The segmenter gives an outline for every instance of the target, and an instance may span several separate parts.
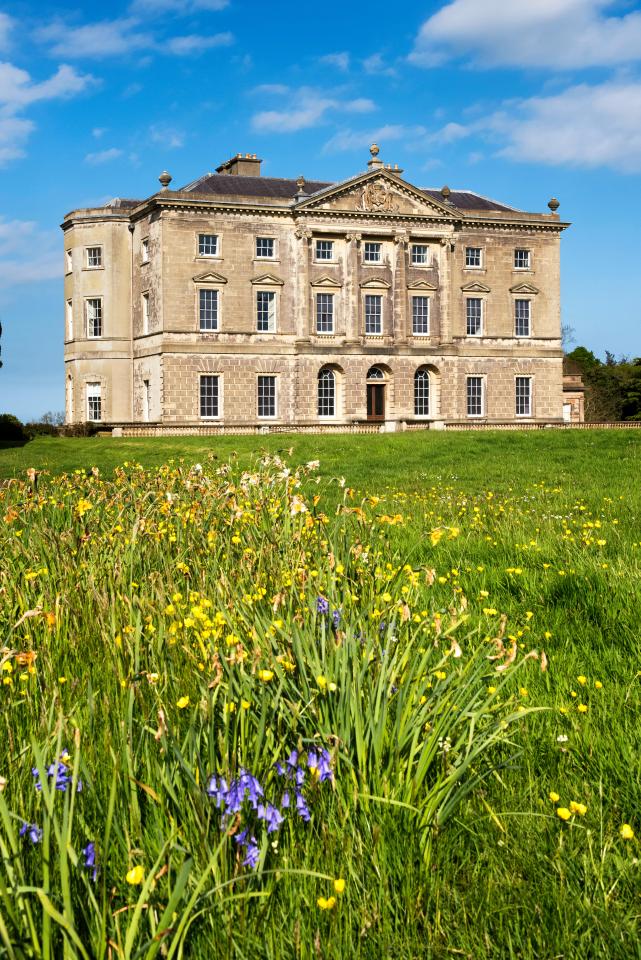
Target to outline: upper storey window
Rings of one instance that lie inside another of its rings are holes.
[[[332,261],[334,258],[334,242],[330,240],[316,240],[315,247],[315,259],[322,261]]]
[[[198,239],[198,250],[200,256],[218,256],[219,252],[219,239],[218,235],[210,234],[199,234]]]
[[[65,267],[66,273],[72,272],[73,266],[73,262],[72,249],[67,249],[65,252]]]
[[[103,254],[101,246],[86,247],[86,268],[98,268],[103,266]]]
[[[482,267],[482,249],[478,247],[466,247],[465,252],[465,267],[479,268]]]
[[[256,258],[267,259],[274,259],[275,255],[275,239],[273,238],[258,237],[256,240]]]
[[[141,262],[146,264],[149,260],[149,253],[150,249],[149,242],[149,238],[144,238],[141,242]]]
[[[88,338],[100,338],[103,334],[103,309],[102,298],[91,298],[86,300],[86,325]]]
[[[517,269],[529,270],[531,267],[531,254],[529,249],[516,249],[514,252],[514,268]]]
[[[369,263],[380,263],[382,260],[382,243],[378,242],[365,242],[364,247],[364,262]]]
[[[428,245],[422,244],[413,244],[411,248],[411,261],[412,265],[428,265],[429,261],[429,249]]]

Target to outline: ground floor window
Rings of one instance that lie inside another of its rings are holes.
[[[102,420],[102,407],[101,384],[97,382],[91,382],[86,384],[87,412],[87,421],[98,422]]]
[[[516,405],[516,416],[531,416],[531,378],[526,376],[517,376],[515,383]]]
[[[425,417],[430,415],[430,379],[429,374],[425,369],[420,369],[416,371],[414,379],[414,410],[415,416]]]
[[[276,376],[272,375],[260,375],[258,378],[257,390],[258,408],[258,417],[263,418],[272,418],[276,417]]]
[[[202,375],[200,378],[200,418],[217,418],[219,415],[219,376],[215,375]]]
[[[335,416],[336,404],[336,380],[334,372],[330,369],[324,368],[319,372],[318,379],[318,417],[331,417]]]
[[[479,376],[469,376],[467,379],[467,416],[482,416],[484,413],[484,385],[483,378]]]

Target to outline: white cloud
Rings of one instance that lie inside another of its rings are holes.
[[[120,148],[109,148],[102,151],[88,153],[85,157],[85,162],[91,165],[102,165],[118,158],[122,156],[123,152]]]
[[[319,63],[336,68],[342,72],[347,72],[350,64],[350,54],[347,52],[340,52],[324,55],[319,58]]]
[[[174,149],[184,147],[185,133],[179,130],[163,124],[153,125],[149,128],[149,135],[152,141],[167,149]]]
[[[329,153],[354,151],[367,148],[376,141],[384,152],[385,143],[402,139],[407,142],[422,138],[426,135],[425,127],[397,124],[388,124],[377,128],[364,131],[341,130],[324,145],[323,152]]]
[[[103,128],[97,127],[92,129],[92,136],[97,139],[99,139],[107,132],[108,128]]]
[[[208,36],[198,35],[176,36],[170,39],[167,43],[166,47],[169,52],[176,55],[183,56],[196,55],[206,50],[211,48],[231,45],[234,41],[233,33],[228,32],[224,32]]]
[[[293,132],[318,126],[326,121],[328,112],[335,111],[358,113],[370,112],[376,109],[374,102],[366,98],[358,98],[351,100],[345,100],[325,95],[311,88],[301,88],[297,90],[287,90],[283,91],[279,90],[279,94],[286,92],[289,94],[289,101],[285,109],[261,111],[252,117],[252,129],[263,132]]]
[[[183,14],[189,14],[200,11],[220,11],[229,5],[229,0],[132,0],[131,9],[135,11],[141,11],[148,15],[158,15],[166,13]]]
[[[106,21],[102,21],[77,27],[71,27],[59,20],[36,30],[36,39],[45,44],[50,45],[50,54],[76,59],[100,59],[112,56],[122,56],[137,50],[148,49],[154,45],[153,35],[143,29],[139,29],[140,21],[132,17]]]
[[[9,35],[14,25],[14,21],[7,14],[0,12],[0,51],[8,49],[9,45]]]
[[[35,222],[15,220],[8,221],[0,216],[0,288],[7,288],[26,283],[40,282],[60,277],[62,271],[61,256],[57,231],[53,230],[41,230]],[[37,269],[34,267],[34,250],[38,250]]]
[[[288,93],[290,89],[288,86],[281,84],[261,84],[252,89],[252,93],[260,95],[283,95]]]
[[[555,69],[564,69],[623,64],[641,59],[641,12],[633,11],[623,15],[608,15],[607,9],[617,5],[618,0],[537,0],[527,3],[506,3],[502,0],[453,0],[423,23],[409,59],[418,66],[433,67],[453,57],[468,57],[481,66],[549,67]]]
[[[394,68],[386,66],[382,56],[380,53],[376,53],[361,61],[365,72],[371,75],[386,76],[396,76],[396,71]]]
[[[69,98],[82,92],[95,82],[93,77],[77,73],[72,66],[61,65],[52,77],[40,82],[34,82],[28,72],[7,62],[0,62],[0,166],[24,156],[26,141],[35,127],[32,121],[15,115],[36,102]]]

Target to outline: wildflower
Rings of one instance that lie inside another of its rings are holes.
[[[570,804],[570,809],[572,813],[576,813],[584,817],[587,811],[587,806],[583,804],[578,802],[572,801]]]
[[[284,821],[284,817],[282,815],[272,804],[268,803],[269,804],[258,806],[257,817],[266,821],[267,827],[267,833],[271,833],[277,831]]]
[[[127,883],[133,886],[142,884],[144,879],[144,868],[140,865],[138,865],[129,870],[126,875],[126,879]]]
[[[190,697],[185,695],[179,698],[176,705],[179,709],[185,709],[189,705],[190,701]]]
[[[557,736],[557,742],[560,743],[566,743],[569,739],[567,735],[561,735]]]
[[[327,689],[328,682],[324,675],[320,675],[316,677],[316,681],[318,686],[321,691],[325,691],[326,687]]]
[[[332,622],[334,629],[338,629],[342,617],[342,613],[340,609],[335,609],[332,613]]]
[[[333,895],[328,898],[320,897],[317,899],[317,903],[318,907],[322,910],[326,910],[331,909],[336,905],[336,899]]]
[[[553,791],[552,790],[549,794],[549,798],[551,802],[556,803],[558,802],[560,798],[559,794]]]
[[[63,750],[59,761],[49,765],[46,770],[46,777],[48,781],[54,781],[54,786],[57,791],[66,792],[67,788],[72,783],[72,777],[63,761],[69,758],[68,752]],[[42,780],[39,769],[34,767],[32,770],[32,774],[36,780],[35,786],[37,791],[42,791]],[[82,781],[79,780],[77,784],[77,792],[82,792]]]
[[[316,600],[316,607],[317,613],[323,616],[327,615],[329,612],[329,603],[327,599],[321,595],[319,595]]]
[[[258,864],[259,856],[259,849],[255,837],[251,837],[247,844],[245,852],[246,853],[245,858],[242,863],[243,866],[247,866],[254,870]]]
[[[96,878],[97,880],[98,869],[96,865],[95,848],[95,843],[92,841],[87,844],[81,851],[85,859],[84,860],[83,866],[92,871],[92,879],[95,884]]]
[[[273,679],[274,673],[272,670],[264,669],[260,669],[257,674],[259,679],[264,682],[268,682]]]
[[[621,826],[619,833],[622,839],[627,840],[632,840],[635,836],[633,828],[629,824],[625,823]]]
[[[336,893],[340,895],[344,892],[346,883],[343,878],[339,878],[334,880],[334,889]]]
[[[20,837],[27,836],[31,843],[35,845],[42,840],[43,832],[41,828],[34,824],[28,824],[27,822],[23,822],[19,832]]]
[[[559,807],[556,811],[557,816],[564,821],[570,820],[571,815],[570,810],[564,807]]]
[[[304,797],[298,790],[296,793],[296,806],[297,812],[301,818],[305,822],[310,822],[311,816]]]
[[[578,683],[584,686],[587,682],[587,677],[583,675],[581,675],[577,677],[577,679]]]
[[[595,688],[598,689],[602,689],[603,685],[602,681],[596,680],[594,684]]]
[[[578,712],[581,713],[587,713],[588,711],[588,707],[586,704],[580,703],[577,708]]]

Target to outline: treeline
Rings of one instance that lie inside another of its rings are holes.
[[[579,346],[567,354],[567,358],[575,363],[580,367],[585,387],[585,420],[590,422],[629,421],[641,420],[641,357],[633,359],[622,357],[617,360],[610,352],[606,351],[606,360],[602,361],[586,348]]]

